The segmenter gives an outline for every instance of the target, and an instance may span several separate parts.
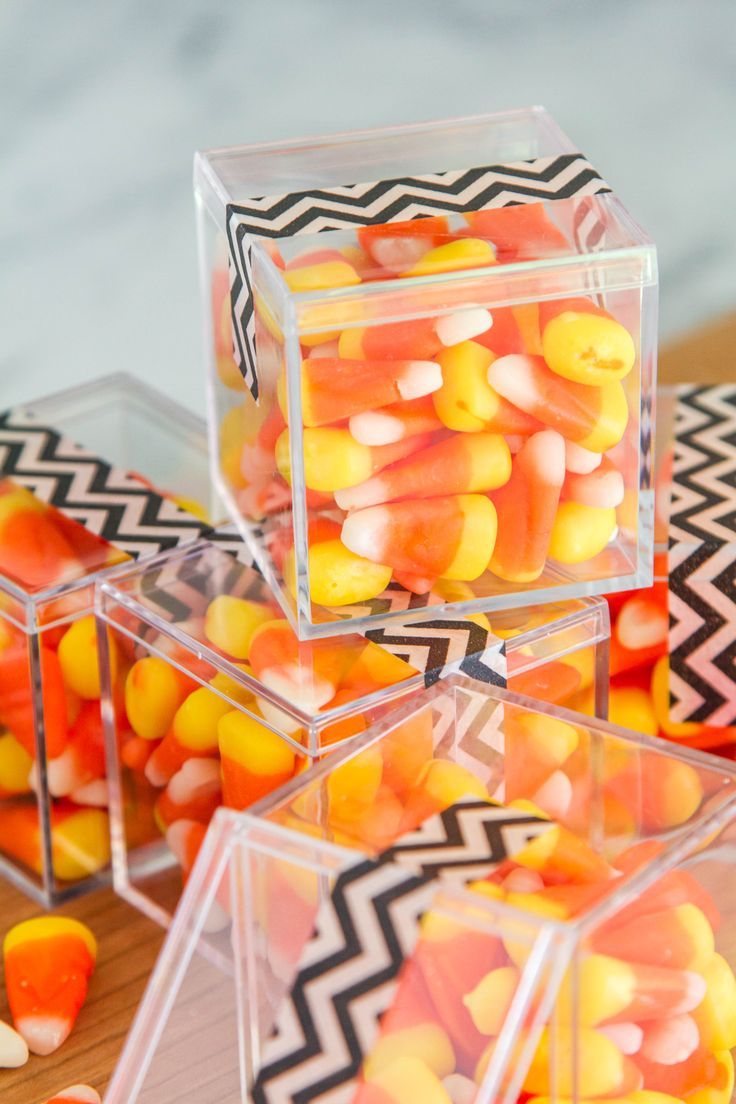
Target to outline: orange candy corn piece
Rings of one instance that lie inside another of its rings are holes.
[[[552,660],[527,672],[523,672],[517,675],[510,673],[508,679],[508,688],[515,693],[528,696],[553,704],[557,704],[567,701],[578,689],[581,682],[580,672],[570,665],[556,660]]]
[[[101,1104],[101,1098],[95,1089],[89,1086],[78,1084],[63,1090],[47,1100],[44,1104]]]
[[[563,379],[550,370],[541,356],[514,355],[501,357],[494,361],[488,369],[488,380],[492,388],[513,404],[562,434],[565,438],[595,452],[603,452],[621,441],[627,423],[628,411],[625,394],[619,380],[600,386],[591,386]]]
[[[45,513],[35,509],[21,509],[8,514],[0,528],[0,572],[12,577],[24,587],[35,588],[48,587],[81,574],[81,566],[75,555],[73,548]]]
[[[479,577],[487,566],[496,538],[496,515],[490,500],[478,494],[461,494],[397,503],[388,503],[356,511],[345,520],[342,531],[342,542],[352,551],[374,562],[390,565],[395,570],[423,577],[436,576],[469,581]]]
[[[403,400],[412,400],[431,394],[442,385],[441,369],[435,362],[426,360],[398,360],[368,361],[332,358],[310,358],[302,362],[302,409],[304,424],[310,427],[326,425]]]
[[[47,1055],[55,1051],[68,1037],[86,998],[88,983],[94,969],[97,951],[95,938],[83,923],[66,917],[48,916],[23,922],[12,928],[5,938],[3,948],[7,995],[15,1027],[26,1041],[32,1054]]]
[[[5,651],[0,651],[0,724],[8,728],[32,758],[36,758],[36,725],[32,700],[31,679],[27,642],[19,646],[13,645]],[[50,759],[60,755],[68,741],[68,713],[67,696],[60,664],[56,652],[43,645],[40,649],[46,754]]]
[[[109,820],[105,809],[80,807],[71,803],[57,802],[50,808],[53,874],[59,881],[72,882],[97,872],[110,860]],[[38,806],[34,804],[0,806],[0,850],[25,865],[39,875],[43,874],[43,857]]]
[[[511,458],[507,444],[500,434],[488,433],[458,434],[413,454],[356,486],[337,491],[335,497],[338,507],[347,510],[360,509],[404,498],[420,498],[489,491],[501,486],[508,480],[511,473]]]
[[[600,953],[653,966],[687,970],[708,959],[713,953],[713,934],[709,922],[701,910],[691,903],[684,903],[670,908],[648,914],[612,929],[595,931],[591,945]]]
[[[69,741],[61,755],[48,759],[47,768],[49,791],[55,797],[65,797],[89,782],[105,777],[105,757],[104,738],[99,700],[84,701],[69,734]]]
[[[340,346],[345,355],[360,355],[367,359],[388,360],[430,360],[445,348],[476,337],[488,331],[492,323],[491,313],[482,308],[470,308],[435,318],[419,319],[373,326],[357,331],[346,331],[341,338]]]
[[[219,760],[207,758],[193,758],[186,761],[168,783],[166,789],[159,797],[156,803],[156,816],[166,827],[178,820],[187,819],[207,824],[222,800]]]
[[[352,416],[349,421],[350,434],[360,443],[374,447],[393,443],[413,436],[444,429],[443,424],[436,415],[433,402],[429,395],[394,405],[389,405],[379,410],[368,411]]]
[[[491,240],[495,246],[497,261],[506,263],[544,258],[562,254],[570,250],[570,246],[564,234],[548,216],[542,203],[514,204],[514,205],[469,213],[465,217],[473,234]]]
[[[426,989],[434,1005],[433,1020],[440,1022],[447,1032],[457,1050],[461,1068],[465,1057],[465,1071],[471,1069],[486,1040],[477,1030],[463,999],[491,970],[504,960],[501,940],[430,913],[425,918],[420,939],[413,956],[413,961],[419,966]]]
[[[218,725],[219,745],[222,764],[222,791],[224,804],[234,809],[245,809],[290,779],[293,775],[296,763],[296,755],[292,747],[280,736],[245,712],[231,711],[222,718]]]
[[[351,650],[329,641],[300,642],[288,622],[283,619],[275,619],[265,623],[258,628],[251,639],[248,659],[255,676],[266,686],[308,711],[315,711],[326,705],[334,696],[347,667],[354,659]],[[309,526],[310,545],[323,539],[317,527]]]
[[[449,233],[449,225],[446,216],[430,216],[419,219],[360,227],[357,231],[358,244],[379,265],[390,270],[399,272],[412,265],[437,244],[441,243]]]
[[[544,568],[561,489],[565,474],[565,454],[563,438],[551,429],[532,435],[513,460],[511,477],[505,485],[492,495],[498,514],[498,535],[489,566],[491,571],[503,579],[513,582],[529,582],[539,578]]]

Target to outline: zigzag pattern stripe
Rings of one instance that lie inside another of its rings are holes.
[[[675,436],[670,523],[670,540],[696,540],[732,541],[736,535],[736,467],[736,385],[724,385],[712,387],[690,387],[679,389],[675,415]]]
[[[736,723],[736,564],[733,547],[702,545],[693,550],[691,545],[674,545],[669,554],[670,669],[670,716],[673,721],[692,721],[722,726]]]
[[[454,670],[466,670],[472,664],[473,676],[486,682],[498,684],[503,677],[503,662],[498,663],[499,645],[495,637],[476,623],[460,619],[413,622],[398,627],[370,630],[365,633],[366,638],[380,645],[420,670],[429,673],[426,681],[429,686]]]
[[[253,236],[276,238],[421,217],[442,211],[452,213],[520,203],[596,195],[610,190],[590,163],[579,152],[527,161],[324,189],[317,188],[284,195],[250,199],[247,204],[227,205],[226,222],[229,247],[234,356],[253,395],[258,396],[258,386],[253,305],[251,248]],[[589,237],[591,245],[600,233],[599,221],[593,217],[579,232]]]
[[[330,897],[319,910],[314,935],[306,947],[288,998],[278,1013],[274,1033],[263,1047],[263,1059],[250,1096],[255,1104],[308,1104],[313,1101],[348,1102],[354,1097],[356,1075],[377,1037],[379,1016],[391,1006],[401,968],[414,949],[418,933],[418,919],[430,907],[438,889],[438,879],[475,876],[479,868],[487,873],[533,836],[551,828],[550,822],[472,800],[458,804],[431,819],[375,860],[362,861],[339,874]]]
[[[679,388],[675,412],[675,433],[670,522],[669,581],[670,624],[670,717],[677,722],[691,721],[721,726],[736,723],[736,448],[736,388],[733,384],[710,387],[687,386]]]
[[[8,411],[0,416],[0,474],[31,491],[39,498],[135,558],[172,548],[201,536],[211,528],[147,486],[135,475],[117,470],[105,461],[60,435],[55,429],[36,423],[23,411]]]

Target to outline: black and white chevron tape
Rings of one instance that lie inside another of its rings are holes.
[[[289,194],[250,199],[246,204],[227,205],[226,221],[229,250],[234,357],[253,396],[257,399],[259,387],[256,358],[251,253],[253,238],[280,238],[389,222],[410,220],[441,213],[457,213],[542,200],[548,201],[598,194],[611,191],[591,164],[580,152],[499,165],[487,166],[323,189],[313,188]],[[579,233],[600,234],[599,219],[579,227]]]
[[[207,541],[216,546],[214,550],[206,544],[154,567],[146,573],[142,604],[166,621],[180,623],[203,616],[209,601],[219,594],[229,594],[258,601],[267,601],[268,594],[265,583],[251,557],[247,547],[231,527],[209,533]],[[361,635],[410,664],[421,674],[427,687],[452,672],[461,671],[479,682],[506,687],[506,662],[505,643],[481,626],[462,618],[415,622],[350,634],[352,640]],[[228,557],[219,555],[217,550],[228,553]]]
[[[133,473],[122,471],[62,435],[52,427],[37,423],[32,415],[20,408],[0,413],[0,476],[29,489],[40,499],[134,558],[151,555],[196,539],[210,530],[210,526],[200,521],[154,490]]]
[[[678,387],[675,415],[669,535],[669,589],[670,717],[675,722],[691,721],[721,726],[736,724],[736,385]]]
[[[331,895],[320,908],[312,938],[305,947],[291,990],[278,1012],[272,1036],[265,1041],[250,1098],[254,1104],[307,1104],[314,1101],[350,1104],[356,1091],[355,1078],[378,1037],[380,1017],[391,1007],[402,966],[411,957],[419,937],[419,920],[431,907],[442,885],[463,883],[491,872],[494,867],[517,852],[531,839],[552,828],[551,822],[471,798],[456,804],[426,822],[375,860],[360,861],[337,876]]]

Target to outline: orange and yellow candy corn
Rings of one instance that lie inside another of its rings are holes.
[[[47,1100],[44,1104],[101,1104],[101,1098],[98,1092],[93,1088],[87,1085],[78,1084],[63,1090]]]
[[[87,927],[80,922],[66,917],[49,916],[19,923],[7,933],[3,945],[6,987],[14,1024],[34,1054],[47,1055],[58,1049],[70,1034],[87,994],[88,983],[94,969],[97,951],[96,941]]]

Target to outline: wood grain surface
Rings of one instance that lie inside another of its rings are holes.
[[[99,957],[88,999],[71,1037],[55,1056],[34,1058],[21,1070],[0,1071],[0,1104],[41,1104],[55,1092],[77,1082],[89,1083],[103,1094],[165,934],[158,927],[114,896],[111,890],[100,890],[60,909],[60,913],[80,918],[90,926],[99,941]],[[660,355],[660,379],[664,382],[724,382],[736,380],[736,313],[732,313],[663,348]],[[0,881],[0,936],[20,920],[39,914],[38,906],[4,883]],[[9,1019],[4,990],[0,989],[0,1019]]]

